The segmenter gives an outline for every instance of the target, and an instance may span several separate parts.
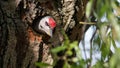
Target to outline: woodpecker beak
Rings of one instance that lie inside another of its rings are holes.
[[[52,37],[52,29],[50,29],[48,30],[44,31],[51,37]]]

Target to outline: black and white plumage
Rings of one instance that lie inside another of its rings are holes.
[[[34,31],[40,34],[49,35],[47,36],[52,37],[54,28],[56,27],[56,23],[54,19],[52,18],[54,17],[48,16],[42,16],[44,17],[39,17],[34,20],[32,24],[32,27]]]

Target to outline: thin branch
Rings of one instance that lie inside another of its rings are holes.
[[[83,37],[82,46],[83,44],[83,49],[85,57],[86,60],[87,58],[85,46],[85,41]]]
[[[71,19],[72,16],[69,16],[68,20],[64,28],[65,32],[67,28],[70,23]]]
[[[85,30],[84,32],[86,25],[82,25],[84,26],[83,31],[82,42],[83,49],[85,57],[86,60],[87,58],[87,56],[85,46],[85,39],[84,41],[85,34]],[[88,67],[88,64],[87,65]]]
[[[97,29],[95,29],[95,31],[92,36],[90,40],[90,61],[91,59],[90,63],[90,67],[91,67],[92,59],[92,47],[93,49],[92,45],[93,47],[92,42],[93,40],[97,31]]]
[[[84,24],[92,25],[96,25],[96,23],[94,22],[79,22],[79,24],[83,24],[86,25]]]

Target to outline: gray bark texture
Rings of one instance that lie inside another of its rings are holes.
[[[88,0],[0,0],[0,68],[37,68],[35,64],[35,62],[43,62],[47,63],[52,64],[54,60],[50,52],[50,49],[59,45],[64,41],[64,38],[61,31],[63,29],[61,29],[62,27],[68,36],[71,42],[76,40],[79,41],[81,40],[85,29],[85,25],[80,25],[79,22],[81,21],[85,21],[85,9],[87,1]],[[54,17],[57,23],[57,27],[55,29],[53,37],[48,41],[52,42],[48,44],[42,42],[42,35],[39,35],[34,32],[30,26],[35,18],[38,16],[40,16],[44,15],[46,14],[50,15]],[[59,65],[54,68],[59,68]]]

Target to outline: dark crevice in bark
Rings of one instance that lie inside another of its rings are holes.
[[[3,60],[6,50],[7,44],[8,33],[6,32],[8,32],[7,28],[7,24],[5,24],[1,26],[0,25],[1,29],[1,33],[2,37],[0,39],[1,39],[0,44],[0,65],[1,67],[0,68],[3,68],[4,63],[3,65],[4,61],[3,62],[4,58]]]
[[[10,58],[8,59],[7,68],[11,68],[10,65]]]
[[[45,43],[41,42],[39,46],[40,47],[39,51],[39,55],[38,62],[41,62],[43,57],[42,54],[43,56],[43,44]]]
[[[26,53],[28,50],[28,41],[25,40],[27,40],[25,36],[25,33],[21,33],[21,31],[16,33],[17,39],[16,49],[17,57],[17,66],[16,64],[17,67],[15,68],[21,68],[24,58],[25,60]]]
[[[0,12],[1,16],[0,23],[0,37],[1,35],[0,40],[0,68],[3,68],[4,62],[4,58],[3,60],[4,57],[7,45],[8,32],[7,34],[8,31],[7,28],[7,23],[4,19],[5,19],[5,15],[4,17],[5,14],[3,10],[2,9],[1,4],[0,6]],[[3,23],[2,21],[3,20]]]

